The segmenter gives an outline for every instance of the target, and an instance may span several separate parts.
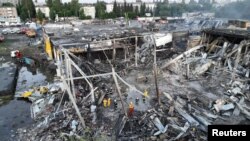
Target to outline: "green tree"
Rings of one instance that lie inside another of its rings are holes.
[[[46,3],[49,8],[51,8],[53,5],[53,0],[47,0]]]
[[[20,15],[21,19],[24,21],[28,18],[35,18],[36,16],[36,12],[34,4],[32,0],[23,0],[19,1],[19,2],[17,6],[17,10]]]
[[[12,3],[8,2],[4,3],[2,3],[2,6],[5,7],[14,7],[14,5]]]
[[[79,19],[83,20],[87,18],[86,17],[84,13],[84,10],[82,8],[79,12]]]
[[[145,16],[146,8],[146,7],[145,3],[142,3],[140,9],[140,16]]]
[[[122,13],[122,7],[119,5],[118,4],[117,9],[116,17],[121,17]]]
[[[117,13],[118,11],[118,6],[116,0],[114,2],[113,9],[113,13]]]
[[[124,0],[124,6],[123,4],[124,9],[124,13],[129,11],[128,10],[128,9],[126,0]]]
[[[90,16],[86,16],[86,19],[92,19],[92,17]]]
[[[70,9],[72,17],[73,16],[77,16],[78,18],[78,13],[80,9],[80,6],[78,0],[72,0],[70,4]]]
[[[36,16],[39,21],[41,21],[45,18],[45,14],[43,13],[42,12],[40,9],[38,9],[37,16]]]
[[[139,10],[138,6],[136,6],[134,12],[136,15],[139,15]]]
[[[27,13],[27,8],[23,6],[22,8],[21,6],[20,18],[24,21],[29,18],[28,11]]]
[[[155,13],[156,16],[160,16],[160,11],[161,3],[160,2],[156,4]]]
[[[21,10],[22,6],[20,0],[16,6],[18,16],[19,15],[21,15]]]
[[[55,20],[56,14],[54,8],[52,8],[54,7],[50,8],[50,14],[49,12],[50,18],[51,20]]]
[[[159,12],[159,16],[170,16],[171,11],[171,7],[167,6],[169,5],[164,4],[162,5],[160,5]]]
[[[129,19],[133,19],[136,18],[137,14],[134,12],[128,12],[128,17]]]
[[[129,12],[133,12],[134,10],[133,5],[131,3],[129,6]]]
[[[111,13],[105,13],[104,16],[105,19],[109,19],[116,18],[116,14],[113,12],[109,12]]]
[[[86,17],[87,16],[83,16],[84,11],[81,11],[80,8],[81,7],[79,3],[79,0],[71,0],[71,2],[67,3],[63,3],[62,5],[61,0],[47,0],[47,4],[50,9],[50,17],[53,21],[55,19],[55,15],[58,14],[59,17],[68,17],[75,16],[80,18],[81,19],[85,19]]]
[[[96,16],[97,18],[104,19],[105,17],[106,11],[105,13],[106,7],[106,6],[104,2],[103,1],[99,2],[101,1],[97,1],[97,3],[95,5],[96,12]]]
[[[61,16],[64,14],[60,11],[63,9],[63,6],[60,0],[53,0],[53,4],[51,9],[53,9],[56,15],[57,13],[60,17]]]

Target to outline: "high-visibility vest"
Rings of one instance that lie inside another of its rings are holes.
[[[143,95],[146,97],[148,97],[148,92],[149,91],[145,90]]]
[[[130,103],[129,106],[130,109],[134,108],[134,107],[133,103]]]
[[[107,102],[107,103],[108,108],[111,104],[111,99],[109,98]]]
[[[107,99],[104,99],[103,102],[103,106],[106,107],[107,107]]]

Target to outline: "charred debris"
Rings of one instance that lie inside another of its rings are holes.
[[[213,27],[198,31],[186,30],[178,31],[169,27],[165,27],[156,32],[149,31],[145,28],[131,28],[112,25],[86,25],[82,27],[67,25],[52,24],[44,26],[44,36],[50,39],[53,46],[53,60],[57,66],[57,82],[33,91],[24,95],[32,101],[31,112],[32,118],[37,121],[32,128],[18,130],[20,140],[54,140],[121,140],[195,140],[199,141],[206,140],[207,126],[213,124],[229,124],[249,123],[250,115],[249,105],[250,95],[249,91],[250,59],[250,43],[248,31],[238,31],[234,29],[222,28],[218,29]]]

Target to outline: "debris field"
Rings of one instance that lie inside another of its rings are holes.
[[[201,35],[198,39],[188,35],[178,38],[176,33],[170,31],[157,33],[139,29],[113,26],[103,28],[97,27],[81,32],[84,27],[70,27],[64,25],[64,31],[59,26],[57,31],[53,25],[47,25],[43,33],[49,37],[53,46],[53,60],[57,67],[57,75],[54,83],[27,90],[22,93],[17,93],[16,97],[26,97],[32,102],[31,109],[31,116],[36,122],[31,128],[18,130],[18,140],[58,141],[63,140],[100,140],[105,141],[116,140],[120,141],[135,140],[166,140],[170,141],[179,140],[193,140],[200,141],[207,140],[207,126],[214,124],[248,124],[250,119],[250,110],[249,105],[250,95],[249,91],[250,59],[250,41],[247,35],[243,38],[228,29],[222,29],[218,32],[214,29],[200,31]]]

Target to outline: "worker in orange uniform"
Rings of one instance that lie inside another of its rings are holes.
[[[129,107],[128,115],[130,118],[133,114],[134,112],[134,106],[132,102],[130,102]]]
[[[108,98],[107,104],[108,108],[111,104],[111,100],[112,99]]]
[[[105,97],[103,101],[103,106],[106,107],[107,107],[107,103],[108,101]]]

